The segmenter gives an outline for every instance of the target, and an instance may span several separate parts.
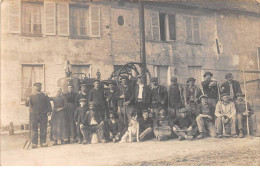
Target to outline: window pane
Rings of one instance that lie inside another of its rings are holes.
[[[86,36],[88,35],[87,31],[88,21],[88,8],[80,7],[72,7],[74,6],[70,7],[70,35],[75,36]]]
[[[175,15],[168,15],[169,28],[170,40],[176,40],[176,30],[175,19]]]
[[[166,14],[165,13],[161,13],[159,14],[160,28],[160,37],[161,41],[165,41],[166,39],[165,32],[166,34],[165,23],[165,18]]]
[[[192,41],[192,26],[191,17],[186,17],[186,27],[187,41]]]
[[[166,86],[167,86],[168,78],[168,66],[157,66],[157,73],[159,84]]]

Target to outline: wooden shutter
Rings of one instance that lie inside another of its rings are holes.
[[[44,19],[45,27],[45,34],[48,35],[55,35],[56,33],[56,4],[57,3],[53,2],[44,1],[44,15],[45,21]]]
[[[91,37],[101,37],[100,22],[100,8],[98,7],[93,7],[93,5],[90,9],[90,18],[91,16],[90,23],[90,31],[91,33],[90,32]]]
[[[187,39],[186,40],[191,42],[192,40],[192,18],[190,17],[186,17],[186,31]]]
[[[200,40],[200,31],[199,22],[199,18],[197,17],[193,17],[193,38],[194,42],[199,42]]]
[[[151,14],[151,18],[152,24],[151,22],[152,28],[152,34],[153,40],[160,40],[160,36],[159,23],[159,14],[157,13],[153,13]]]
[[[176,40],[176,28],[175,19],[175,15],[170,15],[169,13],[168,17],[169,31],[169,39],[172,40]]]
[[[58,34],[62,36],[68,36],[69,34],[69,4],[67,3],[58,3]]]
[[[9,20],[8,24],[9,32],[12,33],[20,33],[21,27],[20,29],[21,22],[20,24],[21,12],[21,1],[19,0],[9,0]]]

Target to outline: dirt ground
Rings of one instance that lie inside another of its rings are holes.
[[[125,143],[121,144],[117,143],[110,143],[86,145],[80,145],[76,143],[56,146],[52,146],[45,148],[41,148],[26,150],[22,149],[23,145],[27,138],[26,134],[18,134],[11,136],[3,134],[1,136],[1,165],[6,166],[26,165],[31,166],[53,165],[55,166],[64,165],[75,166],[86,165],[111,166],[115,165],[119,166],[126,165],[164,165],[184,166],[205,165],[247,165],[259,166],[260,162],[260,137],[238,138],[226,138],[222,139],[212,138],[207,138],[202,140],[186,141],[178,141],[174,139],[168,141],[162,142],[152,140],[139,143]]]

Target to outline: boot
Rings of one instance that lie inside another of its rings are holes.
[[[237,134],[233,134],[232,136],[233,138],[237,138]]]
[[[243,138],[244,137],[243,132],[243,130],[240,130],[239,134],[239,138]]]
[[[178,139],[178,141],[180,141],[184,140],[184,137],[183,136],[179,136]]]
[[[57,145],[57,140],[54,140],[53,145],[53,146]]]
[[[39,146],[44,147],[48,147],[48,144],[44,143],[43,143]]]
[[[85,140],[81,143],[85,145],[89,143],[87,142],[89,141]]]
[[[82,139],[79,138],[78,140],[78,144],[82,144]]]
[[[32,149],[36,149],[37,148],[37,144],[32,144]]]
[[[220,133],[219,135],[218,133],[217,138],[222,138],[223,137]]]
[[[197,137],[197,139],[203,139],[204,137],[204,133],[201,132]]]

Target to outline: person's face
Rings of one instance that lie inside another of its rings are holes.
[[[126,79],[122,79],[122,84],[125,85],[127,84],[127,80]]]
[[[173,80],[175,81],[171,81],[172,86],[173,85],[177,84],[177,80]]]
[[[187,83],[191,86],[193,86],[194,85],[194,81],[192,80]]]
[[[68,86],[68,92],[72,93],[71,92],[73,91],[73,87],[72,86]]]
[[[112,113],[110,113],[109,116],[109,118],[114,118],[114,114]]]
[[[237,99],[237,100],[241,102],[245,99],[241,96],[238,96]]]
[[[156,81],[151,83],[153,87],[154,86],[157,86],[158,84],[158,82]]]
[[[93,110],[94,109],[94,105],[92,104],[90,104],[89,107],[90,110]]]
[[[97,90],[99,87],[99,82],[95,82],[94,85],[94,86]]]
[[[211,76],[210,75],[206,75],[205,78],[205,80],[211,80]]]
[[[57,96],[60,96],[62,92],[60,89],[56,91]]]
[[[86,86],[82,86],[81,89],[82,92],[86,92],[86,88],[87,90]]]
[[[114,84],[109,84],[109,89],[112,90],[116,87],[115,86]]]
[[[165,115],[165,110],[160,110],[159,113],[161,116],[162,117],[166,116]]]
[[[137,82],[140,84],[144,84],[144,79],[141,77],[137,79]]]
[[[41,92],[42,87],[40,86],[42,85],[37,85],[36,84],[35,89],[37,92]]]
[[[202,105],[206,105],[208,103],[208,99],[206,98],[201,98],[201,101]]]
[[[233,79],[233,76],[232,76],[227,79],[230,83]]]
[[[186,113],[180,113],[180,116],[184,118],[185,116],[186,118]]]
[[[81,101],[80,104],[81,107],[85,107],[86,103],[85,101]]]
[[[229,96],[223,96],[222,99],[224,102],[228,103],[229,101]]]
[[[148,112],[144,112],[142,116],[143,116],[144,119],[147,119],[149,117]]]

